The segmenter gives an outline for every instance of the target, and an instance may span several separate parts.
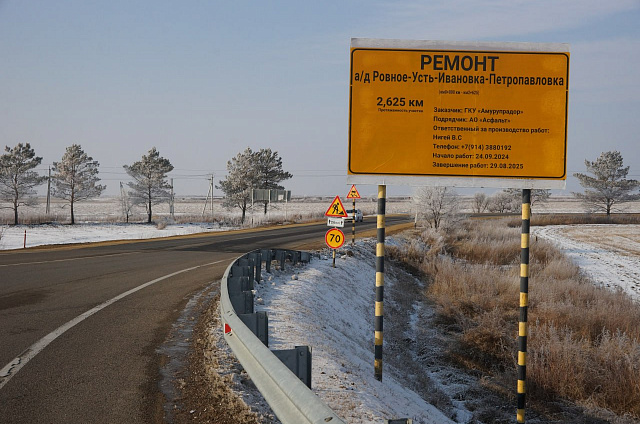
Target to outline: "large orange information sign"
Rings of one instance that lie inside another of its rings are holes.
[[[462,179],[482,178],[484,182],[500,179],[496,186],[517,186],[508,180],[538,181],[531,187],[546,188],[564,188],[566,177],[566,150],[569,62],[568,47],[562,44],[455,43],[352,39],[351,56],[349,152],[348,171],[350,182],[368,181],[356,177],[371,175],[387,177],[451,177],[462,180],[460,185],[478,185],[477,181],[467,184]]]

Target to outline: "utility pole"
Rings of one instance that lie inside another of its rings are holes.
[[[174,218],[174,183],[173,178],[170,179],[171,185],[170,204],[170,215],[173,220]]]
[[[212,223],[213,221],[213,204],[214,198],[213,200],[214,194],[214,175],[212,172],[211,177],[210,187],[211,193],[211,211]]]
[[[214,185],[214,174],[211,174],[210,180],[209,189],[203,210],[202,214],[204,218],[204,215],[207,207],[209,203],[209,196],[211,196],[210,206],[211,208],[211,216],[213,221],[213,205]]]
[[[50,213],[50,200],[51,182],[51,167],[49,167],[48,172],[48,186],[47,191],[46,210],[46,214],[49,215]]]
[[[128,224],[129,221],[129,213],[128,202],[126,197],[126,193],[122,182],[120,182],[121,203],[122,204],[123,212],[124,215]]]

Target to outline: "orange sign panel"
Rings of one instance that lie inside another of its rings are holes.
[[[445,50],[351,47],[350,115],[348,173],[352,175],[431,176],[566,180],[566,171],[569,52],[478,50]]]

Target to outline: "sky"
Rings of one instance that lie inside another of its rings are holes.
[[[38,170],[44,174],[71,144],[78,144],[100,164],[100,175],[109,195],[119,194],[119,183],[129,179],[121,166],[135,162],[154,147],[175,166],[172,176],[177,195],[207,195],[211,173],[217,182],[225,176],[227,161],[248,147],[257,150],[268,147],[278,152],[293,178],[283,184],[295,195],[346,195],[350,186],[346,183],[351,38],[379,38],[421,40],[569,43],[571,52],[567,149],[567,189],[559,194],[583,190],[571,174],[585,171],[584,159],[594,160],[604,151],[619,150],[630,167],[630,178],[640,179],[640,79],[640,0],[564,0],[423,1],[409,0],[387,1],[172,1],[0,0],[0,147],[29,142],[43,161]],[[376,186],[358,186],[361,196],[375,194]],[[388,187],[388,196],[410,192],[406,187]]]

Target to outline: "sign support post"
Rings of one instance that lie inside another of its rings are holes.
[[[356,225],[356,201],[354,197],[353,202],[354,218],[352,222],[352,245],[353,247],[355,243]]]
[[[526,373],[527,341],[528,325],[527,319],[528,303],[529,252],[531,204],[531,189],[523,189],[522,194],[522,220],[521,243],[520,295],[519,324],[518,349],[518,370],[517,393],[517,423],[525,423]]]
[[[383,309],[384,287],[384,270],[385,248],[385,224],[386,202],[386,185],[378,185],[377,230],[376,261],[376,275],[375,322],[374,357],[374,367],[375,377],[378,381],[382,381],[383,332]]]
[[[352,223],[352,247],[355,243],[356,221],[356,199],[362,198],[361,197],[355,185],[352,185],[348,195],[347,194],[347,199],[353,199],[353,205],[354,217]]]

